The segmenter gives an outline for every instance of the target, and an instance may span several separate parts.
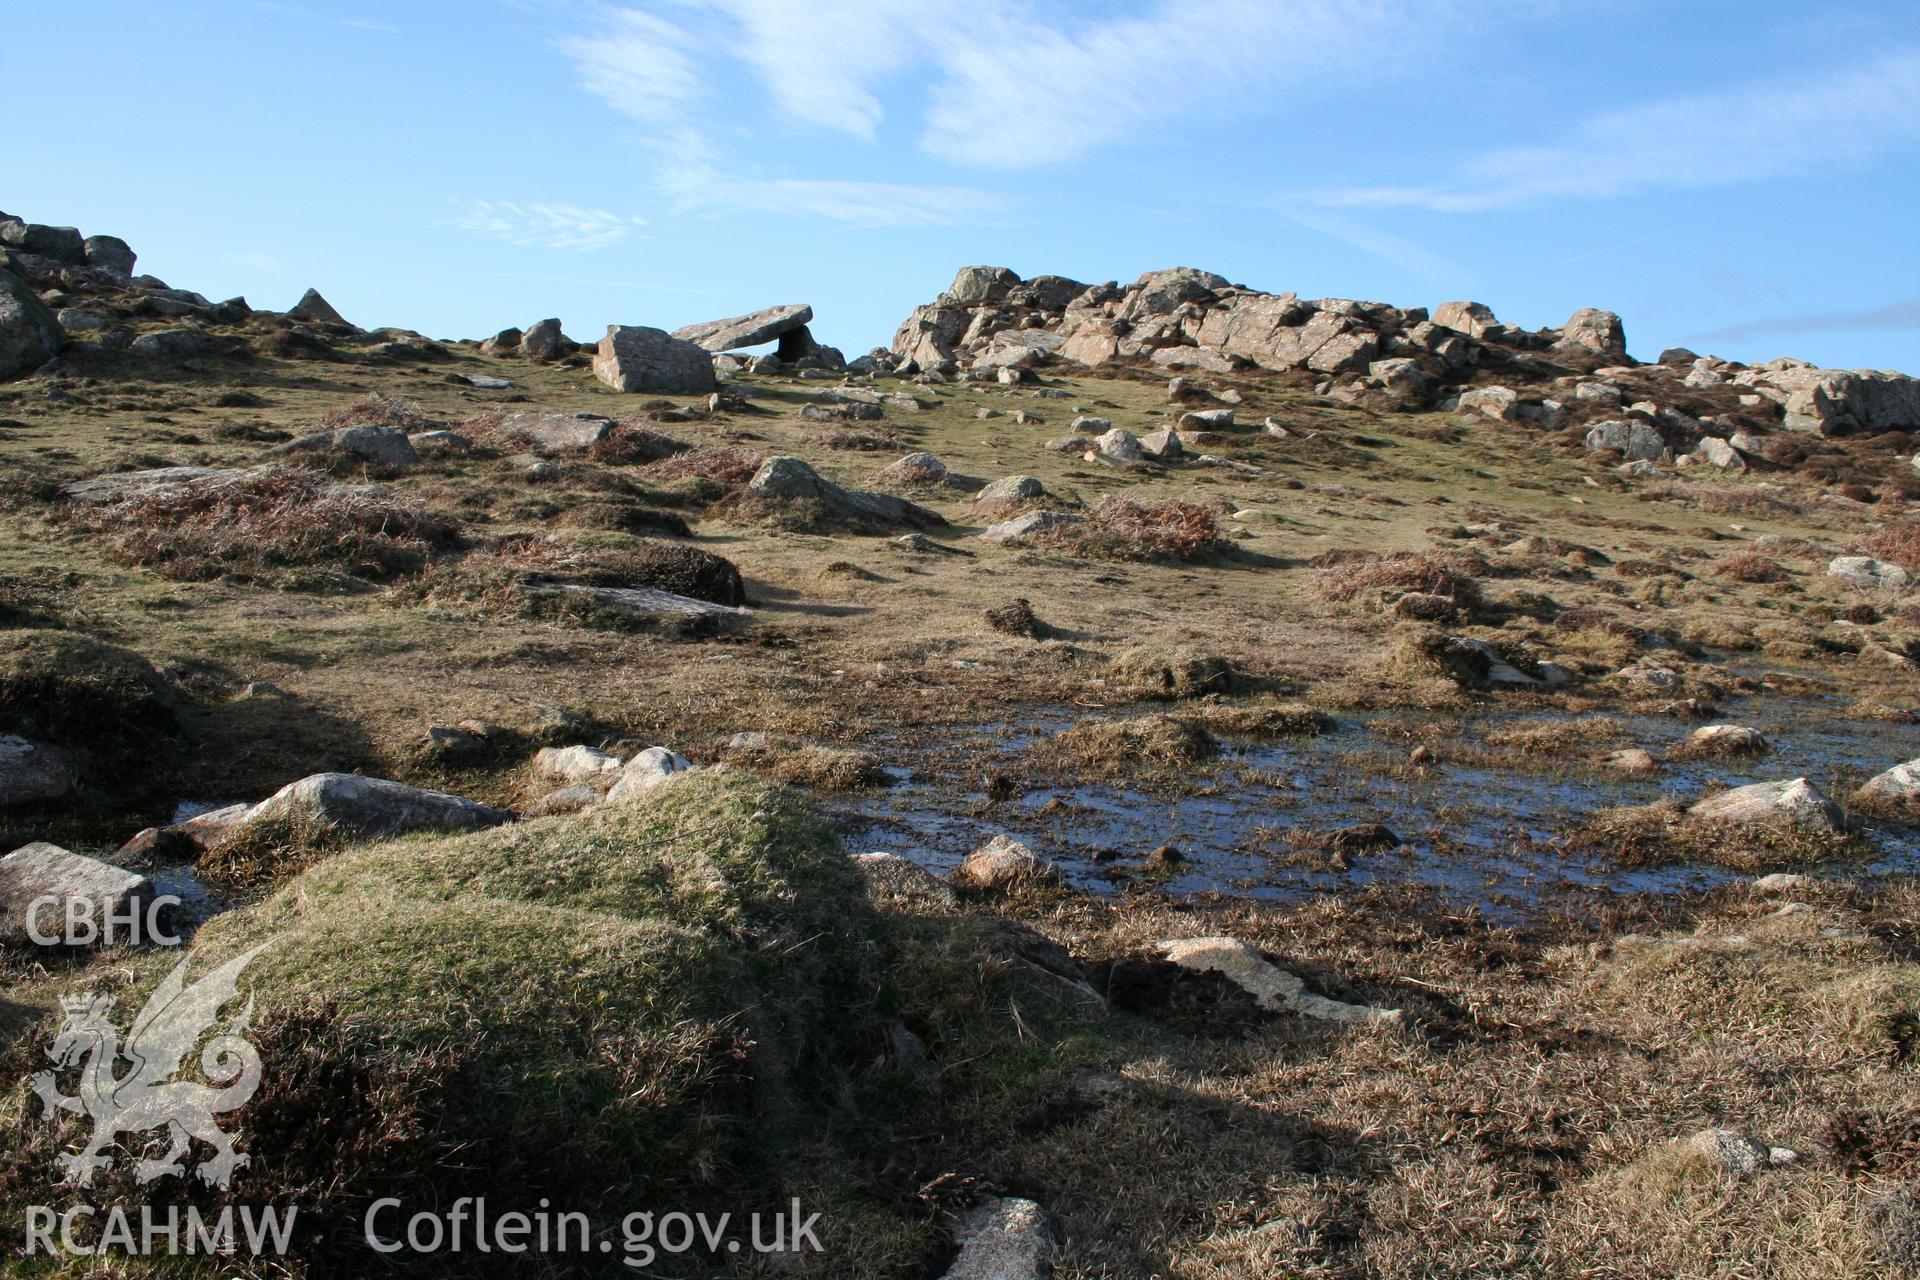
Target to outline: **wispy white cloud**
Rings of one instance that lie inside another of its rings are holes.
[[[1151,134],[1152,127],[1170,122],[1204,125],[1259,94],[1283,97],[1286,85],[1303,88],[1315,77],[1416,55],[1434,32],[1461,17],[1461,6],[1448,0],[1417,4],[1398,0],[1230,0],[1202,5],[1180,0],[1161,0],[1139,16],[1044,22],[1024,3],[995,3],[968,10],[965,30],[944,34],[928,55],[937,68],[920,143],[938,156],[986,167],[1021,168],[1072,160],[1099,146]]]
[[[1691,340],[1700,342],[1737,341],[1760,337],[1800,335],[1825,332],[1896,331],[1900,332],[1920,330],[1920,298],[1910,298],[1870,308],[1842,311],[1784,313],[1732,324],[1696,335]]]
[[[1333,73],[1356,74],[1418,53],[1443,31],[1455,35],[1474,12],[1466,0],[1219,0],[1155,0],[1133,17],[1036,0],[814,0],[682,0],[644,12],[626,7],[603,10],[595,27],[557,42],[585,89],[650,128],[638,141],[655,155],[664,187],[687,192],[696,177],[714,186],[703,202],[707,208],[778,208],[865,225],[952,221],[992,199],[971,188],[717,176],[736,147],[715,145],[722,121],[739,114],[741,94],[765,93],[781,121],[870,141],[877,138],[893,99],[882,94],[898,82],[917,124],[919,148],[936,158],[988,169],[1020,169],[1066,161],[1164,122],[1206,123],[1248,98]]]
[[[489,236],[518,245],[537,245],[561,249],[599,249],[625,239],[635,228],[646,225],[644,219],[599,209],[566,204],[481,200],[462,201],[464,211],[454,224],[469,233]]]
[[[1327,208],[1415,207],[1444,212],[1470,212],[1556,200],[1614,198],[1651,190],[1699,188],[1854,171],[1881,156],[1920,145],[1920,48],[1902,48],[1850,67],[1807,72],[1798,82],[1764,81],[1724,90],[1687,95],[1591,116],[1558,142],[1488,151],[1457,166],[1460,177],[1435,184],[1352,187],[1305,193],[1302,199]]]
[[[1357,221],[1345,215],[1321,210],[1288,209],[1282,212],[1287,218],[1309,229],[1338,240],[1396,266],[1412,275],[1449,288],[1465,287],[1474,282],[1473,273],[1461,265],[1409,239]]]

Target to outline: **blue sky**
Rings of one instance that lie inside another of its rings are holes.
[[[888,341],[897,322],[971,262],[1106,281],[1176,264],[1203,267],[1258,288],[1422,305],[1473,297],[1525,327],[1556,324],[1584,304],[1620,311],[1641,359],[1675,343],[1751,361],[1788,353],[1831,365],[1920,369],[1920,28],[1913,1],[1821,5],[1725,0],[1195,0],[1105,4],[1015,0],[465,0],[453,2],[69,0],[11,10],[0,65],[10,100],[43,104],[11,130],[0,210],[127,238],[148,270],[179,286],[283,308],[312,283],[354,321],[468,338],[554,314],[589,341],[610,322],[675,325],[794,300],[815,305],[817,335],[855,354]]]

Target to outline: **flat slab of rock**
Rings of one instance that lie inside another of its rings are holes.
[[[893,899],[917,906],[952,908],[959,906],[959,897],[951,886],[911,859],[888,852],[868,852],[851,855],[853,862],[866,879],[868,895],[875,900]]]
[[[535,818],[580,812],[599,805],[605,798],[600,788],[588,783],[577,783],[546,794],[525,809],[523,816],[527,818]]]
[[[1070,513],[1051,511],[1032,511],[988,527],[977,536],[980,540],[996,544],[1006,544],[1038,536],[1055,528],[1083,523],[1084,517]]]
[[[72,793],[77,784],[77,770],[72,755],[64,749],[11,734],[0,734],[0,807],[61,799]]]
[[[745,315],[692,324],[672,331],[672,337],[693,343],[710,352],[724,352],[761,345],[778,340],[782,335],[805,326],[813,319],[813,309],[805,303],[765,308]]]
[[[943,517],[928,509],[893,495],[846,489],[825,479],[803,460],[788,454],[768,458],[745,488],[749,496],[777,503],[820,503],[832,516],[857,522],[867,521],[918,528],[938,527],[946,523]]]
[[[575,745],[562,748],[547,747],[537,751],[532,763],[533,770],[539,776],[569,783],[583,783],[606,777],[617,776],[624,767],[624,761],[619,756],[584,745]]]
[[[177,466],[107,474],[69,483],[61,492],[71,500],[91,505],[102,505],[138,501],[178,491],[197,483],[214,484],[236,482],[262,472],[267,468],[215,468],[191,466]]]
[[[603,416],[583,413],[515,413],[504,418],[494,430],[502,435],[530,446],[537,452],[553,452],[583,450],[605,439],[614,426],[612,420]]]
[[[1399,1022],[1403,1015],[1399,1010],[1345,1003],[1309,991],[1303,979],[1272,964],[1246,943],[1228,936],[1168,940],[1158,944],[1164,957],[1174,964],[1195,972],[1218,972],[1250,994],[1263,1008],[1329,1021],[1358,1022]]]
[[[670,629],[690,629],[723,628],[741,624],[752,616],[752,609],[742,606],[727,606],[654,588],[630,587],[598,587],[579,584],[529,582],[521,588],[531,596],[565,600],[610,610],[632,621],[654,624]]]
[[[1033,1201],[1019,1198],[996,1198],[985,1201],[961,1216],[954,1235],[961,1250],[942,1280],[1042,1280],[1051,1275],[1055,1247],[1050,1219],[1043,1208]]]
[[[229,831],[236,835],[263,823],[282,820],[314,822],[360,839],[382,838],[418,830],[460,831],[493,826],[513,820],[512,813],[465,798],[394,781],[334,772],[311,775],[289,785],[253,807]]]
[[[709,352],[702,346],[674,337],[662,330],[644,326],[613,326],[599,344],[593,363],[594,372],[601,382],[620,392],[704,395],[714,392],[718,386]]]
[[[1814,829],[1837,832],[1844,828],[1843,815],[1834,802],[1803,778],[1759,783],[1733,788],[1698,802],[1687,810],[1689,817],[1737,824],[1781,820]]]
[[[28,929],[31,922],[43,936],[65,932],[66,902],[78,900],[89,903],[88,916],[101,929],[110,914],[122,919],[152,896],[153,886],[146,877],[46,842],[34,842],[0,858],[0,945],[35,945]],[[29,920],[36,903],[48,898],[59,899],[61,907],[41,906],[35,920]]]

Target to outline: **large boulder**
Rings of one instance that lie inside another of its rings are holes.
[[[718,386],[709,352],[695,343],[676,338],[662,330],[653,327],[616,325],[601,340],[592,366],[599,381],[621,392],[704,395],[714,392]]]
[[[752,610],[743,606],[731,606],[652,587],[618,587],[544,581],[532,578],[520,586],[527,596],[610,615],[645,628],[686,635],[704,635],[735,628],[751,618]]]
[[[812,306],[805,304],[790,304],[766,308],[744,315],[687,325],[673,331],[671,337],[694,343],[709,352],[722,352],[757,346],[776,341],[789,332],[806,327],[813,317]]]
[[[308,323],[318,323],[351,327],[335,308],[315,289],[309,288],[286,314],[290,317]]]
[[[146,358],[181,358],[205,354],[211,346],[208,336],[199,329],[185,326],[144,333],[133,340],[128,349],[131,355]]]
[[[1623,322],[1616,313],[1592,308],[1581,308],[1572,315],[1561,331],[1559,345],[1568,348],[1584,350],[1616,360],[1627,359],[1626,337]]]
[[[266,472],[270,468],[215,468],[191,466],[180,466],[111,473],[72,482],[63,487],[62,492],[70,500],[91,506],[100,506],[141,501],[184,494],[195,486],[210,486],[237,483]]]
[[[5,270],[0,270],[0,379],[7,379],[36,369],[58,355],[65,335],[56,317],[25,281]]]
[[[1023,474],[1002,477],[987,484],[974,496],[973,505],[975,509],[984,513],[998,512],[1025,502],[1038,500],[1046,496],[1044,485],[1038,478]]]
[[[73,757],[64,749],[11,734],[0,734],[0,807],[62,799],[73,791],[78,781]]]
[[[585,745],[575,745],[562,748],[546,747],[539,750],[533,759],[532,768],[538,776],[571,784],[586,783],[605,778],[618,777],[625,763],[616,755]]]
[[[284,787],[246,812],[229,830],[236,835],[272,822],[312,823],[357,840],[385,838],[417,830],[465,830],[488,827],[511,821],[512,813],[465,798],[394,781],[336,772],[314,774]]]
[[[989,266],[967,266],[958,272],[953,283],[943,296],[943,301],[953,306],[970,307],[1003,302],[1014,288],[1022,283],[1021,278],[1009,269]]]
[[[104,930],[110,917],[116,921],[133,920],[140,905],[152,898],[153,885],[146,877],[46,842],[34,842],[0,858],[0,944],[22,946],[34,943],[31,927],[43,936],[63,932],[69,903],[85,904],[72,912],[76,919],[89,919],[97,929]]]
[[[547,361],[559,359],[572,353],[577,345],[564,336],[560,320],[556,318],[547,318],[539,321],[525,330],[518,345],[519,354],[528,359]]]
[[[1615,419],[1596,424],[1586,435],[1588,449],[1616,451],[1629,461],[1636,460],[1656,461],[1666,455],[1667,447],[1664,439],[1652,425],[1638,419]]]
[[[308,453],[345,455],[383,466],[411,466],[421,461],[406,432],[399,428],[368,424],[362,424],[308,434],[277,446],[267,452],[273,455]]]
[[[23,253],[45,258],[67,265],[83,265],[86,260],[84,241],[76,228],[30,223],[14,219],[0,223],[0,244]]]
[[[1457,399],[1456,411],[1463,414],[1471,412],[1502,422],[1517,422],[1520,418],[1520,399],[1518,393],[1511,388],[1497,385],[1475,388],[1461,393]]]
[[[138,256],[124,240],[110,235],[94,235],[86,238],[83,245],[85,260],[88,266],[120,276],[131,276]]]
[[[892,495],[846,489],[823,478],[804,460],[790,455],[778,455],[767,459],[745,488],[747,498],[777,505],[814,504],[826,517],[858,523],[873,522],[922,528],[944,525],[944,519],[931,510]]]
[[[1891,589],[1898,590],[1910,585],[1912,578],[1908,571],[1899,564],[1862,555],[1839,556],[1830,561],[1827,571],[1828,576],[1838,578],[1850,585],[1867,590]]]
[[[1218,972],[1253,997],[1258,1005],[1273,1012],[1289,1012],[1321,1020],[1351,1022],[1399,1022],[1403,1016],[1399,1010],[1342,1002],[1310,991],[1302,978],[1269,962],[1252,946],[1235,938],[1216,936],[1168,940],[1159,944],[1159,951],[1168,961],[1192,972]]]
[[[1803,362],[1783,359],[1737,372],[1732,380],[1780,403],[1786,429],[1832,436],[1853,433],[1920,429],[1920,379],[1891,371],[1821,369]]]
[[[1479,302],[1467,301],[1450,301],[1441,304],[1431,316],[1431,324],[1478,339],[1499,324],[1491,309]]]

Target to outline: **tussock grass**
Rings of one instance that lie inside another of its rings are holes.
[[[1109,680],[1121,691],[1135,697],[1174,700],[1246,692],[1254,682],[1225,655],[1183,644],[1172,649],[1137,648],[1124,651],[1113,659],[1109,669]]]
[[[1305,703],[1256,701],[1243,703],[1204,705],[1192,712],[1210,732],[1222,736],[1261,739],[1317,736],[1332,727],[1333,720],[1323,712]]]
[[[1757,552],[1747,552],[1717,561],[1711,571],[1716,576],[1744,583],[1774,583],[1784,581],[1787,576],[1786,572],[1773,557]]]
[[[376,390],[361,397],[349,405],[332,410],[319,419],[314,429],[329,431],[359,425],[370,425],[394,428],[410,433],[435,429],[443,425],[427,415],[411,402],[388,395]]]
[[[347,579],[383,581],[416,571],[461,542],[460,522],[379,490],[339,484],[321,473],[303,468],[254,472],[235,480],[197,480],[175,491],[98,506],[68,508],[67,519],[74,528],[109,540],[121,561],[149,567],[167,578],[185,581],[226,579],[295,589],[337,586]]]
[[[1176,773],[1217,757],[1220,745],[1203,726],[1190,718],[1156,715],[1119,720],[1084,720],[1067,729],[1040,748],[1042,753],[1067,761],[1089,776],[1112,776],[1125,773]]]
[[[1317,591],[1327,600],[1350,601],[1367,595],[1413,593],[1448,597],[1460,608],[1470,611],[1481,605],[1482,593],[1476,575],[1488,572],[1487,562],[1476,554],[1446,551],[1377,556],[1364,559],[1345,559],[1323,568],[1315,583]]]
[[[1735,824],[1691,818],[1679,801],[1667,800],[1646,806],[1604,809],[1576,825],[1567,838],[1570,846],[1594,853],[1626,867],[1651,867],[1690,863],[1714,866],[1749,874],[1759,874],[1774,870],[1813,867],[1867,855],[1871,848],[1860,836],[1823,832],[1784,820]]]
[[[647,465],[645,471],[649,478],[677,483],[682,490],[697,501],[711,503],[743,488],[759,469],[764,459],[761,453],[741,448],[700,446]]]
[[[1859,547],[1862,553],[1898,564],[1911,572],[1920,573],[1920,521],[1909,520],[1889,524],[1860,540]]]
[[[1212,511],[1193,502],[1176,501],[1143,504],[1120,498],[1104,498],[1082,522],[1054,526],[1037,539],[1042,544],[1076,557],[1131,562],[1164,561],[1190,563],[1219,558],[1231,552],[1234,545],[1221,534]]]

